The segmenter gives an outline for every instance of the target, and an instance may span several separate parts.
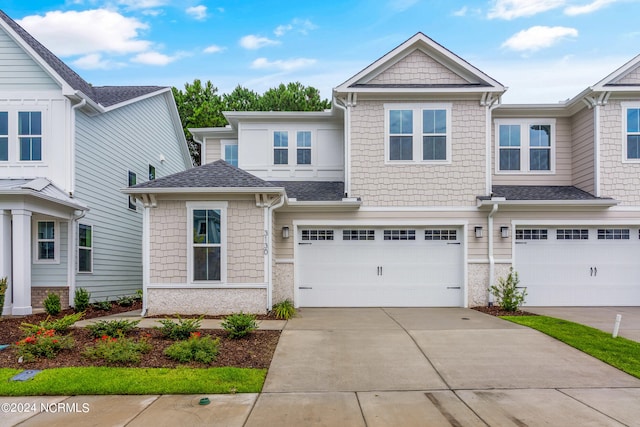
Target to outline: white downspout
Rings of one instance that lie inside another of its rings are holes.
[[[347,102],[334,96],[334,105],[345,112],[344,123],[344,180],[345,178],[344,187],[345,197],[349,197],[351,190],[351,182],[350,175],[351,177],[350,164],[350,147],[351,143],[350,134],[350,103]]]
[[[487,230],[488,238],[488,244],[489,266],[489,287],[494,284],[495,276],[495,261],[493,252],[494,248],[494,233],[493,229],[494,225],[493,216],[498,210],[499,206],[496,202],[493,206],[488,216],[488,232]],[[488,306],[490,307],[493,306],[493,296],[491,292],[489,292]]]
[[[594,107],[594,167],[595,171],[594,176],[594,190],[596,197],[600,197],[600,189],[601,185],[600,180],[600,110],[601,104],[597,102]]]
[[[75,167],[76,159],[76,118],[77,110],[81,108],[87,104],[86,99],[82,99],[81,102],[71,107],[72,114],[71,117],[71,135],[70,158],[70,173],[69,194],[72,198],[75,193],[76,171],[76,165]]]
[[[273,303],[273,222],[273,211],[283,206],[285,202],[285,197],[282,193],[276,203],[265,204],[265,254],[267,287],[267,311],[271,310]]]

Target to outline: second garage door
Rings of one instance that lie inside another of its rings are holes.
[[[463,241],[461,228],[300,228],[296,258],[300,305],[308,307],[355,307],[378,306],[402,307],[421,306],[462,306],[464,294]]]

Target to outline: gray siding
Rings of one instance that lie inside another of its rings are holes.
[[[50,286],[68,286],[68,222],[58,221],[55,233],[59,234],[59,263],[55,264],[42,264],[32,263],[32,286],[37,287],[41,286],[45,287]],[[57,221],[57,219],[34,217],[32,220],[34,223],[39,220],[53,220]],[[33,235],[31,240],[35,242]]]
[[[133,293],[142,285],[142,263],[141,252],[142,230],[142,208],[132,212],[128,207],[128,197],[119,191],[128,185],[128,171],[136,172],[138,184],[148,179],[148,167],[151,163],[156,169],[156,177],[161,177],[186,169],[167,104],[164,96],[156,96],[101,115],[90,117],[79,113],[77,119],[77,172],[76,197],[91,208],[82,222],[94,226],[93,274],[77,274],[76,286],[88,289],[96,300]],[[160,154],[166,159],[164,163],[159,162]]]
[[[0,63],[3,65],[0,68],[0,90],[22,91],[53,90],[59,90],[60,86],[26,53],[7,35],[4,31],[0,30]]]
[[[572,118],[572,132],[573,138],[572,157],[573,185],[583,190],[591,193],[595,193],[595,179],[594,174],[595,170],[594,155],[594,114],[593,110],[584,108]]]

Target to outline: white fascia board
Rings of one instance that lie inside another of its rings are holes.
[[[601,80],[591,87],[592,89],[598,91],[609,91],[610,88],[605,87],[606,84],[610,83],[618,78],[640,63],[640,55],[637,55],[629,61]]]
[[[287,199],[286,207],[297,208],[351,208],[356,209],[360,208],[362,202],[358,200],[327,201],[298,201],[295,199]]]
[[[337,118],[339,116],[333,108],[329,110],[321,111],[299,111],[295,112],[283,111],[231,111],[223,112],[223,114],[232,127],[237,129],[239,121],[260,121],[267,120],[271,121],[284,120],[328,120]]]
[[[237,138],[238,136],[237,129],[230,126],[223,127],[203,128],[187,128],[191,134],[200,138]]]
[[[86,205],[63,200],[43,194],[33,190],[23,189],[18,190],[0,191],[0,195],[4,195],[25,196],[29,196],[50,202],[60,205],[66,206],[72,208],[76,210],[88,211],[90,210]]]
[[[171,90],[171,88],[167,87],[162,88],[153,92],[121,102],[108,107],[103,107],[104,112],[108,112],[125,106],[133,104],[142,100],[154,97]]]
[[[284,187],[186,187],[169,187],[167,188],[126,188],[119,190],[123,193],[128,194],[178,194],[185,193],[192,194],[196,193],[209,194],[213,193],[236,194],[253,194],[257,193],[266,194],[280,194],[284,193]]]
[[[477,207],[484,207],[496,205],[505,206],[552,206],[593,207],[609,207],[618,205],[620,202],[613,199],[598,199],[594,200],[509,200],[480,200]]]
[[[396,93],[472,93],[485,93],[489,92],[502,94],[506,90],[500,90],[490,86],[475,86],[471,87],[436,87],[438,88],[430,87],[417,88],[413,87],[348,87],[344,89],[336,88],[335,91],[339,93],[345,93],[349,92],[354,93],[387,93],[391,92]]]

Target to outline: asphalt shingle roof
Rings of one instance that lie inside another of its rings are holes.
[[[94,87],[86,81],[12,19],[0,9],[0,18],[10,27],[63,79],[74,89],[83,93],[96,103],[106,107],[150,93],[166,88],[155,86],[112,86]]]
[[[344,183],[332,181],[331,182],[311,181],[269,181],[273,184],[279,187],[284,187],[289,198],[294,198],[300,201],[340,201],[344,196]]]
[[[574,186],[521,186],[497,185],[492,187],[493,197],[503,197],[507,200],[595,200],[599,198]],[[481,197],[482,200],[490,199],[490,197]]]
[[[137,189],[150,188],[148,189],[161,188],[240,188],[244,187],[267,188],[276,188],[277,186],[272,183],[263,180],[222,160],[217,161],[164,177],[142,183],[131,187]]]

